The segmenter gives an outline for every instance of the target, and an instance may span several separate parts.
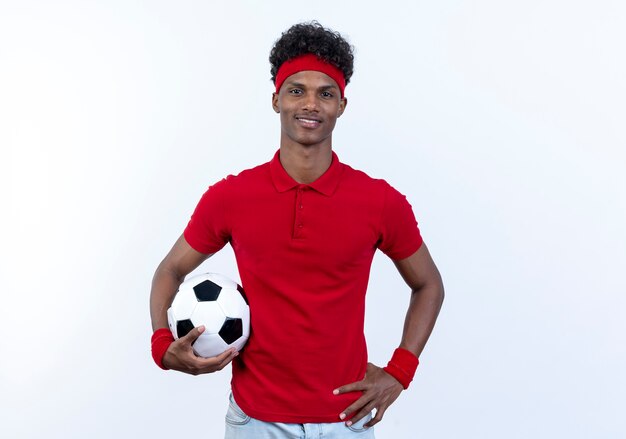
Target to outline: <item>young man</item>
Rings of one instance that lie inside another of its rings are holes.
[[[215,372],[233,361],[232,395],[226,419],[226,437],[352,437],[373,437],[373,428],[412,378],[443,301],[443,288],[440,276],[421,237],[411,207],[405,197],[383,180],[377,180],[340,162],[332,147],[332,132],[348,101],[343,93],[353,71],[352,47],[338,34],[314,22],[294,25],[277,41],[270,54],[271,72],[276,88],[271,103],[281,122],[280,148],[270,162],[226,178],[210,187],[201,199],[187,227],[155,273],[150,302],[153,327],[153,356],[160,367],[195,374]],[[199,327],[175,342],[167,328],[166,311],[184,277],[227,243],[232,245],[251,310],[252,331],[249,341],[240,354],[229,350],[214,358],[197,358],[190,347],[205,328]],[[363,331],[366,291],[370,267],[376,248],[391,258],[412,292],[400,345],[385,369],[369,363]]]

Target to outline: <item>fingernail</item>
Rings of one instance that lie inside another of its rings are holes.
[[[346,424],[348,427],[352,425],[352,422],[351,421],[347,421]]]
[[[345,413],[341,413],[339,416],[342,421],[346,416]]]
[[[338,389],[334,389],[336,390],[333,390],[333,394],[335,395],[339,394],[339,390]]]
[[[199,325],[198,330],[200,333],[204,332],[205,328],[205,326],[201,325],[203,326],[200,326]]]

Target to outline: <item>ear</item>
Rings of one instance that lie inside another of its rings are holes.
[[[278,93],[274,92],[273,94],[272,92],[272,106],[274,110],[276,113],[280,113],[280,109],[278,103]]]
[[[343,97],[344,98],[341,98],[339,106],[338,113],[337,117],[340,117],[344,112],[348,102],[347,98]]]

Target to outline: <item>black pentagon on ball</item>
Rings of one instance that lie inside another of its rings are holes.
[[[224,341],[228,344],[232,343],[238,339],[243,335],[243,328],[242,319],[238,318],[227,318],[219,332],[219,334]]]
[[[177,332],[178,338],[181,338],[188,334],[190,331],[194,329],[194,326],[190,319],[184,319],[186,320],[181,320],[177,321]]]
[[[220,286],[209,280],[206,280],[193,287],[194,292],[198,301],[202,302],[205,301],[214,301],[218,299],[220,293],[222,288]]]
[[[249,305],[247,297],[243,289],[240,285],[237,285],[237,289],[244,299],[245,303]]]

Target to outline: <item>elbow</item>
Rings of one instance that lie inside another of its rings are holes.
[[[440,284],[439,293],[439,304],[440,310],[442,306],[445,298],[445,291],[442,283]]]
[[[159,265],[156,270],[153,277],[153,283],[158,278],[165,276],[181,284],[185,277],[185,274],[181,273],[166,257]]]
[[[412,297],[420,297],[429,302],[433,308],[441,309],[445,298],[445,291],[441,277],[438,276],[432,279],[428,282],[412,288]]]
[[[443,304],[445,297],[445,291],[443,283],[441,278],[442,277],[438,276],[431,281],[431,282],[424,286],[421,290],[428,298],[433,307],[440,311]]]
[[[437,281],[437,292],[439,303],[439,308],[441,308],[443,304],[445,297],[445,289],[444,287],[442,278],[440,274],[438,272]]]

